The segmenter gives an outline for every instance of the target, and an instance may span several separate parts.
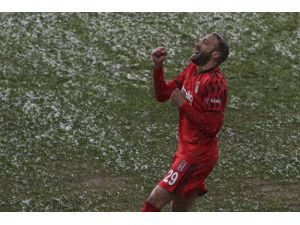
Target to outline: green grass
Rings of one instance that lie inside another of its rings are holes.
[[[231,50],[230,59],[221,67],[227,78],[230,93],[224,126],[220,134],[220,158],[217,166],[207,181],[209,193],[197,202],[194,211],[300,211],[299,152],[300,148],[299,35],[300,13],[80,13],[1,13],[0,18],[0,125],[0,211],[138,211],[152,189],[167,170],[176,148],[177,110],[169,104],[157,103],[154,98],[151,70],[150,52],[154,47],[163,46],[169,49],[169,58],[165,67],[167,79],[176,76],[188,62],[196,39],[215,30],[227,37]]]

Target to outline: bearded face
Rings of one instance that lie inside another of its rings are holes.
[[[214,51],[204,52],[206,51],[201,51],[197,50],[191,57],[192,58],[190,58],[193,63],[199,66],[203,66],[204,65],[211,59],[212,55],[212,52]]]

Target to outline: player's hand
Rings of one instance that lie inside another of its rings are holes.
[[[181,107],[184,103],[186,101],[185,92],[181,91],[177,88],[172,92],[170,99],[171,103],[175,104],[176,106]]]
[[[155,67],[157,68],[161,68],[163,65],[163,64],[167,57],[167,50],[163,47],[160,47],[153,49],[151,53],[151,57]]]

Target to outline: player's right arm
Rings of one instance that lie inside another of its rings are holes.
[[[178,88],[181,89],[183,81],[183,79],[186,70],[181,73],[178,77],[170,81],[166,82],[164,76],[163,64],[167,57],[167,52],[165,48],[161,47],[154,49],[151,54],[152,60],[154,64],[153,72],[153,76],[154,84],[155,94],[157,101],[162,102],[169,100],[172,93],[174,89]]]

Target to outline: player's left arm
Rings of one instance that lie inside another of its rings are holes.
[[[214,111],[210,111],[200,112],[191,105],[190,105],[186,100],[182,106],[183,111],[186,112],[187,118],[198,127],[200,128],[200,130],[208,136],[215,136],[220,130],[224,122],[224,113],[222,112]]]

